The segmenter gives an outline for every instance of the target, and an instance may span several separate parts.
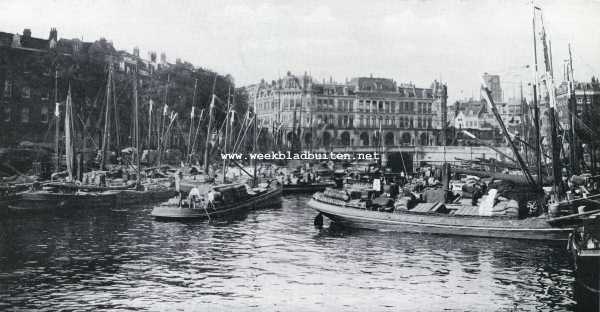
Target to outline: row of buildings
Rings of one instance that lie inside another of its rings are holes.
[[[270,82],[263,81],[247,87],[250,104],[255,106],[261,126],[274,136],[274,141],[289,148],[352,148],[398,146],[440,146],[445,132],[448,145],[474,144],[460,132],[466,129],[488,144],[500,146],[506,143],[497,120],[482,97],[447,104],[442,99],[442,84],[436,80],[427,88],[418,87],[411,83],[403,84],[387,78],[359,77],[340,83],[332,81],[318,81],[306,73],[297,76],[289,72],[285,76]],[[485,73],[483,79],[491,91],[499,113],[509,132],[522,138],[533,137],[533,129],[531,121],[532,107],[525,98],[521,88],[521,96],[505,99],[499,75]],[[575,83],[574,87],[579,118],[584,121],[594,111],[594,103],[600,103],[600,85],[593,77],[591,83]],[[569,129],[568,98],[567,83],[561,83],[557,90],[557,109],[561,129]],[[549,119],[547,111],[548,101],[540,96],[540,120],[543,142],[547,142]],[[446,120],[447,129],[444,133],[443,120]]]
[[[108,66],[113,66],[113,100],[116,104],[111,117],[118,121],[113,122],[111,137],[115,142],[117,135],[125,145],[131,143],[132,129],[132,95],[131,73],[136,68],[140,93],[140,109],[144,117],[140,120],[143,136],[148,138],[147,143],[155,148],[159,130],[160,113],[153,114],[152,129],[148,130],[150,103],[155,102],[155,111],[162,111],[167,102],[170,109],[179,109],[181,116],[189,114],[194,86],[194,78],[210,80],[211,85],[217,75],[220,82],[227,77],[176,59],[175,63],[168,62],[165,53],[150,52],[141,56],[138,47],[131,51],[117,50],[110,41],[102,38],[95,41],[59,38],[57,29],[52,28],[46,37],[41,38],[33,36],[31,30],[25,28],[21,34],[0,32],[0,147],[15,146],[24,141],[51,144],[54,140],[54,115],[57,104],[65,101],[67,90],[72,86],[73,101],[76,105],[77,127],[90,129],[90,146],[99,144],[103,129]],[[206,86],[198,89],[198,96],[212,90],[204,80]],[[166,90],[169,86],[180,94],[172,92],[167,100]],[[173,136],[173,146],[181,142],[180,136]],[[222,92],[221,88],[217,88],[217,92]]]
[[[74,92],[81,96],[80,102],[88,111],[100,114],[102,104],[98,102],[98,90],[106,81],[106,71],[108,64],[112,64],[117,73],[127,74],[137,67],[140,80],[146,79],[162,66],[169,66],[163,53],[159,61],[153,51],[147,59],[141,58],[137,48],[131,53],[124,51],[117,51],[109,41],[102,39],[92,42],[88,42],[77,39],[69,39],[59,38],[57,29],[52,28],[46,38],[33,37],[30,29],[23,29],[23,34],[0,32],[0,125],[2,129],[0,136],[0,146],[11,146],[23,141],[48,142],[52,136],[49,132],[55,110],[55,103],[64,101],[69,84],[82,83]],[[77,79],[66,79],[76,76]]]
[[[399,84],[392,79],[371,77],[360,77],[351,79],[342,84],[332,80],[319,82],[306,73],[298,76],[288,72],[286,76],[270,83],[264,81],[247,87],[250,105],[254,105],[261,127],[270,129],[275,141],[289,148],[342,148],[392,146],[437,145],[441,143],[442,122],[444,109],[442,103],[442,84],[436,80],[427,88],[418,87],[411,83]]]

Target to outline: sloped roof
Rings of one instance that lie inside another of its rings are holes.
[[[359,78],[353,78],[349,83],[350,85],[354,85],[358,91],[383,91],[396,92],[396,83],[392,79],[386,78],[357,77]]]
[[[14,34],[4,32],[0,32],[0,46],[11,46],[13,35]]]

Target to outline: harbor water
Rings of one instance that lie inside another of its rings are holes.
[[[352,230],[333,227],[327,222],[321,231],[312,224],[316,213],[306,205],[309,196],[286,196],[281,206],[259,210],[225,220],[206,222],[161,222],[153,220],[149,213],[152,207],[140,207],[123,210],[101,211],[86,210],[65,214],[34,214],[2,216],[0,220],[0,311],[37,310],[122,311],[474,311],[577,311],[572,268],[564,245],[545,242],[506,240]]]

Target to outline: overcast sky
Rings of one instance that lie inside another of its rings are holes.
[[[399,82],[414,82],[419,86],[428,86],[436,78],[447,82],[451,99],[477,95],[482,72],[500,74],[506,97],[518,92],[519,81],[531,80],[532,74],[523,67],[533,62],[530,0],[502,1],[498,0],[468,1],[408,1],[390,0],[374,1],[326,0],[280,1],[209,0],[203,1],[104,0],[0,0],[0,31],[22,33],[24,28],[31,28],[34,37],[47,37],[50,27],[57,27],[60,38],[84,38],[88,42],[103,37],[113,41],[116,48],[130,51],[137,45],[144,56],[150,51],[165,52],[170,61],[180,58],[196,65],[233,75],[238,86],[256,82],[262,79],[273,80],[289,71],[300,74],[307,71],[319,80],[323,78],[343,81],[347,78],[371,75],[392,78]],[[551,36],[556,77],[562,78],[562,63],[568,56],[568,42],[572,44],[576,79],[588,79],[600,72],[600,0],[548,0],[535,3],[544,9],[544,21]]]

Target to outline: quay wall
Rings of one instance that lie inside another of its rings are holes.
[[[488,147],[482,146],[387,146],[378,149],[369,145],[368,147],[334,147],[326,150],[324,149],[315,150],[320,152],[353,153],[372,153],[376,152],[382,155],[382,164],[389,165],[390,158],[397,159],[393,154],[402,154],[405,162],[411,162],[414,168],[418,167],[422,162],[426,162],[430,164],[440,164],[446,162],[451,163],[457,163],[463,160],[475,160],[479,158],[490,159],[495,159],[499,161],[510,161],[502,154]],[[507,155],[512,156],[512,150],[508,147],[494,147],[498,150]]]

